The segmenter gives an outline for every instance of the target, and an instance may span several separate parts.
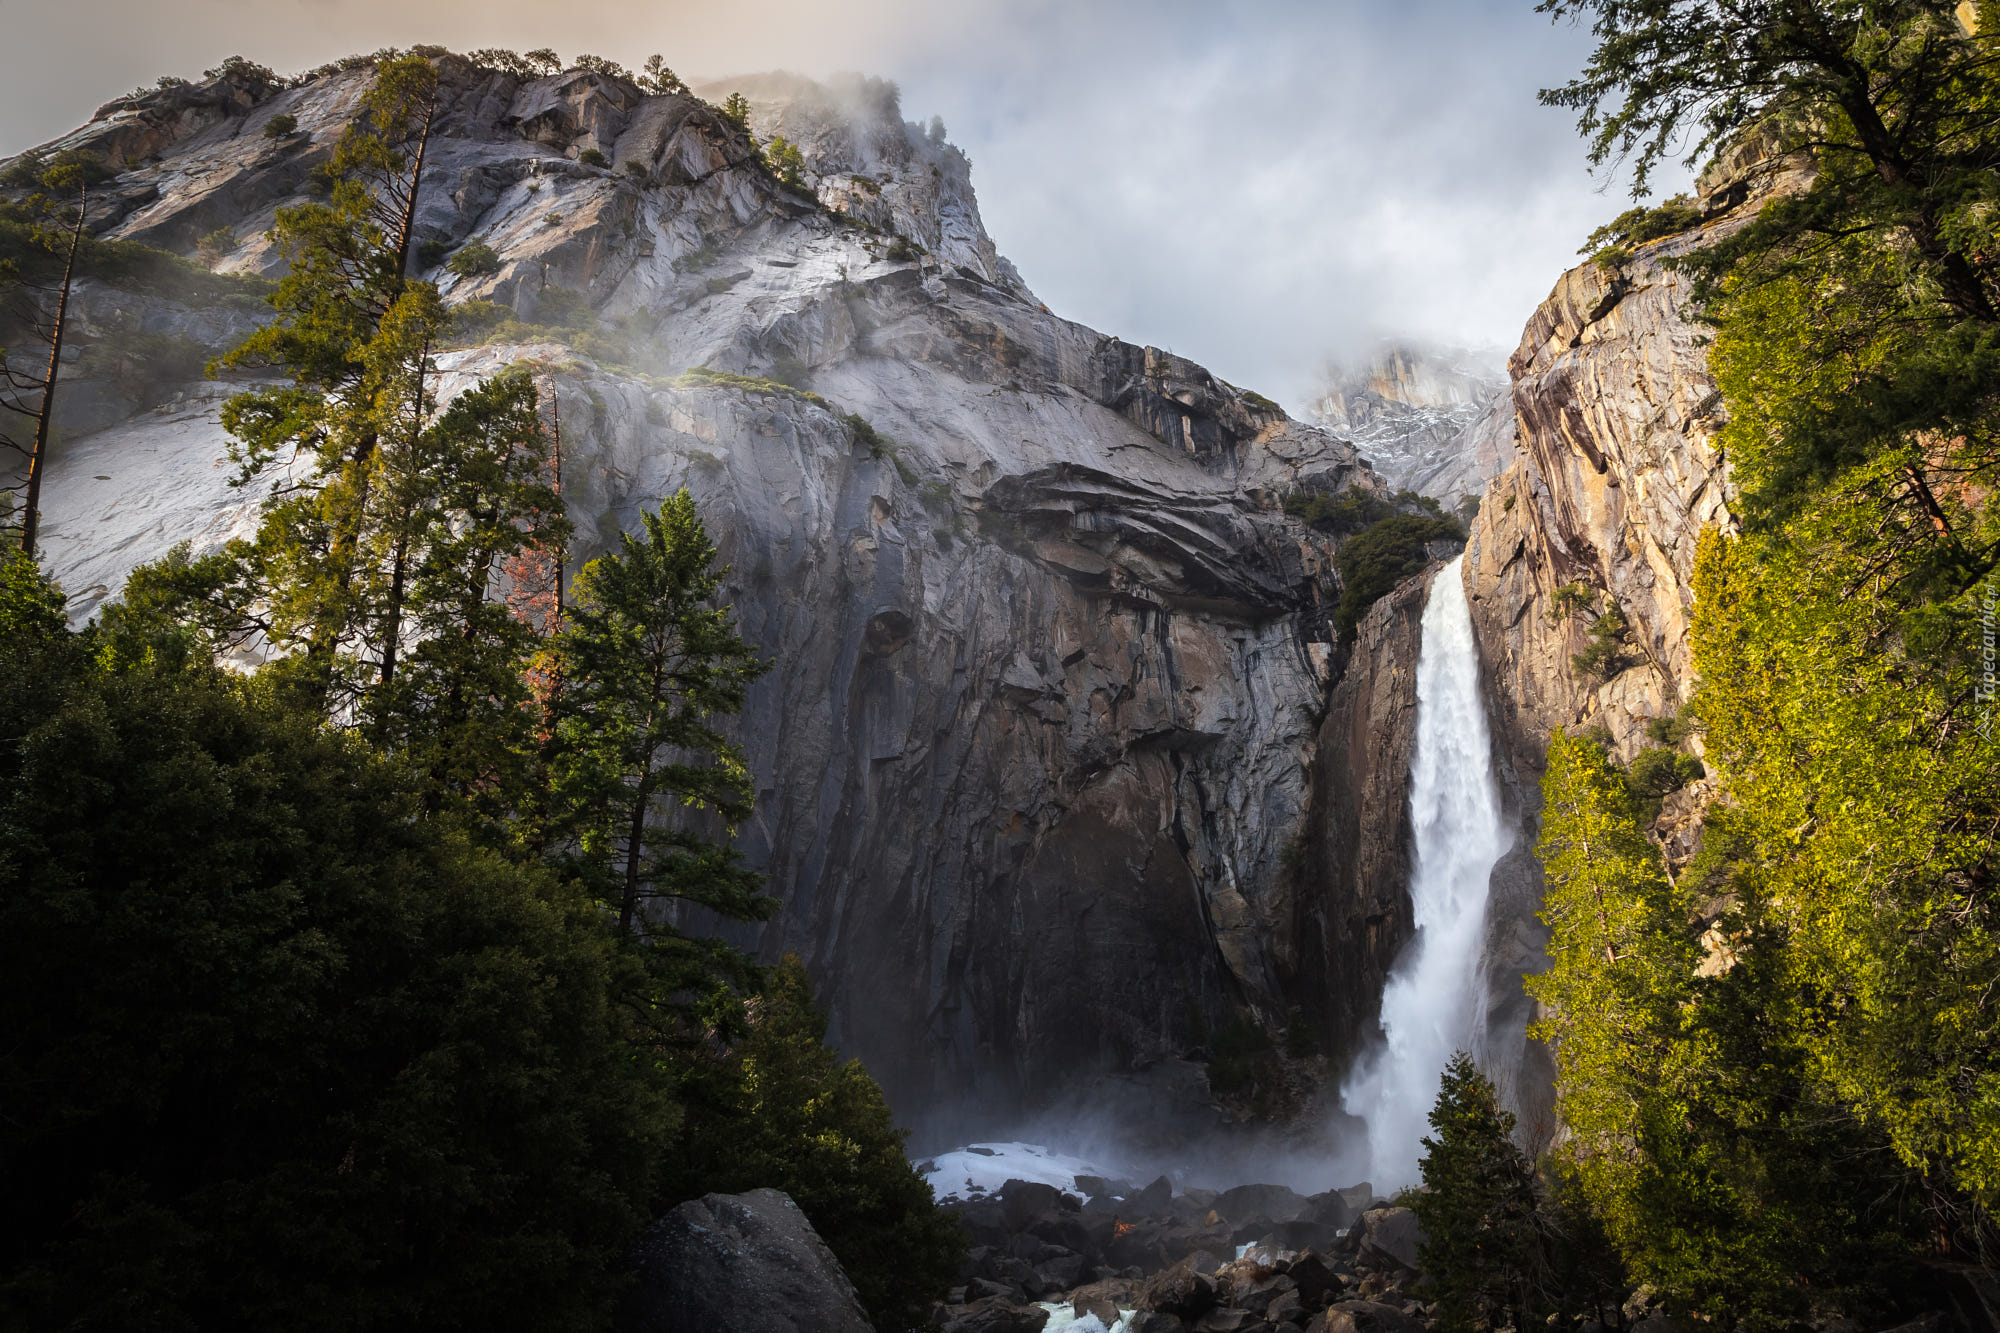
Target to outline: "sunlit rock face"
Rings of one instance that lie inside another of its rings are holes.
[[[1480,495],[1488,481],[1511,465],[1516,455],[1514,414],[1498,352],[1486,357],[1464,351],[1393,342],[1382,345],[1371,357],[1328,366],[1311,414],[1319,424],[1351,441],[1393,490],[1407,489],[1438,499],[1447,510],[1457,510]]]
[[[811,192],[784,190],[754,161],[749,139],[705,103],[581,71],[528,82],[443,58],[444,106],[426,156],[418,230],[427,270],[452,302],[500,301],[531,321],[572,323],[581,292],[603,326],[589,337],[458,347],[437,354],[443,396],[522,360],[559,396],[577,560],[601,553],[666,493],[693,491],[730,567],[728,592],[745,633],[773,663],[740,720],[759,798],[742,843],[783,908],[744,939],[766,958],[800,952],[832,1010],[834,1040],[869,1063],[905,1116],[956,1108],[968,1134],[1102,1074],[1199,1100],[1199,1038],[1247,1006],[1275,1028],[1302,1005],[1335,1054],[1372,1012],[1373,992],[1408,928],[1342,902],[1352,874],[1299,874],[1299,830],[1350,855],[1401,820],[1412,607],[1386,602],[1351,655],[1334,649],[1332,543],[1281,513],[1291,488],[1382,487],[1349,443],[1269,409],[1183,359],[1102,336],[1042,308],[985,236],[964,158],[935,131],[904,123],[887,84],[744,80],[755,131],[801,144]],[[45,501],[48,559],[85,616],[115,595],[130,567],[185,539],[203,551],[254,528],[259,492],[233,489],[216,407],[235,382],[202,382],[198,354],[237,340],[260,311],[90,288]],[[266,233],[278,208],[303,200],[367,85],[360,69],[284,91],[219,82],[104,191],[91,216],[102,232],[189,253],[205,237],[224,271],[282,272]],[[789,380],[811,391],[700,387],[677,378],[690,366]],[[438,261],[476,235],[500,255],[497,272],[458,278]],[[143,99],[68,137],[69,147],[125,143]],[[1362,796],[1315,813],[1335,779]],[[140,346],[146,374],[119,369],[120,346]],[[1401,887],[1370,872],[1365,887],[1386,903]],[[296,117],[295,133],[266,136],[276,115]]]
[[[1772,192],[1794,188],[1796,167],[1766,158],[1753,140],[1729,151],[1703,176],[1694,201],[1706,220],[1690,231],[1639,247],[1614,268],[1587,263],[1567,272],[1530,319],[1509,365],[1521,456],[1487,486],[1471,534],[1463,573],[1482,661],[1503,791],[1522,836],[1496,873],[1488,962],[1493,1020],[1488,1041],[1504,1051],[1499,1067],[1533,1070],[1539,1058],[1521,1036],[1529,1014],[1517,978],[1542,966],[1546,932],[1535,916],[1542,890],[1541,871],[1532,858],[1544,751],[1555,727],[1604,727],[1621,759],[1645,746],[1644,722],[1676,713],[1693,688],[1690,639],[1695,541],[1705,527],[1734,531],[1733,488],[1714,438],[1726,417],[1705,357],[1706,332],[1687,317],[1688,279],[1660,262],[1740,228]],[[1591,591],[1593,613],[1617,606],[1630,625],[1618,669],[1606,679],[1578,670],[1571,658],[1588,645],[1591,613],[1558,614],[1552,593],[1573,582]]]

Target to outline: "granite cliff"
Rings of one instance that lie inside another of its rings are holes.
[[[1629,761],[1645,743],[1646,721],[1675,715],[1693,688],[1689,637],[1695,543],[1704,527],[1734,530],[1733,489],[1715,434],[1727,418],[1706,363],[1704,330],[1686,310],[1690,279],[1661,262],[1743,226],[1770,193],[1791,188],[1796,168],[1750,137],[1724,153],[1702,176],[1690,204],[1701,220],[1685,230],[1568,271],[1530,319],[1508,365],[1520,456],[1487,485],[1469,535],[1464,578],[1480,652],[1503,795],[1521,836],[1495,873],[1488,954],[1492,1052],[1499,1068],[1527,1071],[1522,1089],[1533,1106],[1540,1057],[1523,1039],[1530,1011],[1518,977],[1540,968],[1546,935],[1537,917],[1542,872],[1532,858],[1544,749],[1554,728],[1603,728],[1616,755]],[[1706,782],[1670,796],[1655,832],[1678,863],[1694,852]],[[1588,670],[1573,660],[1591,645],[1598,617],[1616,611],[1627,627],[1604,671]]]
[[[1132,346],[1058,317],[1038,302],[984,232],[963,154],[902,117],[893,85],[764,76],[727,85],[751,98],[750,133],[801,145],[805,187],[778,182],[744,130],[695,95],[650,95],[625,79],[584,69],[529,79],[439,56],[444,101],[424,165],[418,226],[424,272],[455,303],[493,302],[542,329],[439,352],[442,394],[525,360],[560,399],[578,561],[604,549],[647,506],[683,485],[696,495],[731,568],[729,592],[746,635],[774,661],[740,721],[759,796],[743,845],[783,908],[749,943],[767,958],[797,950],[833,1013],[833,1039],[868,1063],[905,1117],[950,1113],[958,1134],[999,1126],[1098,1075],[1149,1107],[1202,1108],[1206,1035],[1250,1017],[1272,1031],[1299,1021],[1336,1057],[1370,1020],[1384,973],[1410,931],[1402,865],[1419,579],[1377,605],[1348,649],[1334,641],[1335,543],[1282,513],[1289,491],[1384,487],[1352,445],[1157,349]],[[46,553],[81,618],[115,596],[128,570],[185,539],[204,549],[253,528],[259,495],[230,489],[216,407],[237,384],[200,379],[198,364],[269,314],[252,299],[183,300],[87,283],[44,504]],[[362,62],[290,86],[241,72],[114,101],[50,149],[84,148],[118,171],[92,204],[95,233],[204,257],[222,272],[273,275],[283,264],[265,236],[277,209],[305,197],[373,72]],[[444,259],[476,237],[498,256],[488,271],[454,275]]]
[[[1498,366],[1500,358],[1404,341],[1389,341],[1364,358],[1327,364],[1311,413],[1315,422],[1351,441],[1393,490],[1409,489],[1439,500],[1449,512],[1471,508],[1491,478],[1506,470],[1516,457],[1514,412],[1507,377]]]

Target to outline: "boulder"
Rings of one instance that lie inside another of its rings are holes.
[[[1372,1183],[1363,1182],[1356,1185],[1333,1191],[1339,1195],[1352,1211],[1357,1213],[1368,1208],[1376,1196]]]
[[[1074,1318],[1080,1321],[1087,1317],[1095,1317],[1107,1331],[1117,1324],[1121,1317],[1121,1311],[1114,1301],[1102,1295],[1085,1297],[1073,1294],[1070,1303]]]
[[[1190,1261],[1184,1261],[1156,1274],[1145,1283],[1137,1297],[1137,1308],[1171,1314],[1183,1320],[1196,1320],[1218,1303],[1217,1281],[1208,1273],[1200,1272]]]
[[[1312,1319],[1306,1326],[1306,1333],[1425,1333],[1426,1326],[1422,1320],[1386,1304],[1362,1300],[1349,1300],[1336,1303]]]
[[[1185,1333],[1186,1324],[1176,1316],[1158,1311],[1138,1310],[1128,1326],[1129,1333]]]
[[[783,1191],[761,1189],[738,1195],[711,1194],[679,1205],[647,1227],[634,1249],[636,1277],[621,1306],[617,1326],[621,1333],[871,1333],[871,1324],[843,1270],[796,1204]]]
[[[1287,1266],[1286,1271],[1295,1283],[1304,1308],[1310,1312],[1319,1310],[1341,1291],[1342,1283],[1338,1276],[1320,1255],[1309,1251],[1296,1257]]]
[[[1308,1200],[1286,1186],[1259,1184],[1237,1186],[1224,1192],[1213,1203],[1214,1210],[1227,1220],[1239,1222],[1255,1218],[1265,1218],[1275,1222],[1291,1221],[1300,1215]]]
[[[1132,1185],[1123,1180],[1092,1175],[1079,1175],[1074,1178],[1077,1189],[1085,1195],[1091,1197],[1123,1197],[1132,1192]]]
[[[943,1333],[1039,1333],[1050,1318],[1050,1312],[1037,1305],[1017,1303],[1000,1298],[989,1298],[950,1310],[942,1326]]]
[[[1269,1327],[1262,1319],[1248,1311],[1232,1308],[1218,1308],[1209,1311],[1192,1325],[1194,1333],[1259,1333]]]
[[[1162,1175],[1138,1193],[1127,1197],[1127,1209],[1131,1215],[1139,1217],[1160,1217],[1168,1215],[1173,1197],[1172,1183],[1168,1177]]]
[[[1054,1186],[1043,1183],[1009,1179],[999,1193],[1008,1225],[1014,1232],[1024,1231],[1037,1216],[1060,1209],[1061,1193]]]
[[[1298,1219],[1316,1222],[1338,1229],[1348,1227],[1356,1215],[1356,1209],[1337,1191],[1329,1191],[1308,1197],[1304,1209],[1298,1214]]]
[[[1392,1266],[1411,1272],[1418,1271],[1418,1249],[1423,1239],[1415,1214],[1408,1209],[1393,1207],[1371,1210],[1362,1216],[1361,1257],[1378,1266]]]

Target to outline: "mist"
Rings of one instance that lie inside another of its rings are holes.
[[[1590,174],[1569,114],[1537,106],[1535,94],[1581,67],[1589,35],[1534,14],[1531,0],[1337,0],[1333,3],[1098,3],[754,0],[731,5],[610,1],[560,12],[518,0],[176,0],[17,0],[9,6],[10,39],[24,58],[0,92],[0,152],[11,153],[80,125],[100,103],[167,72],[191,78],[236,52],[286,73],[383,45],[554,47],[567,58],[586,51],[636,66],[655,51],[690,81],[784,68],[819,77],[856,70],[897,80],[906,117],[943,117],[952,141],[969,153],[988,231],[1052,310],[1108,333],[1181,353],[1304,414],[1327,356],[1345,357],[1387,335],[1507,349],[1592,227],[1627,206],[1620,179]]]

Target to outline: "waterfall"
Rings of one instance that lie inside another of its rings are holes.
[[[1416,930],[1384,988],[1380,1018],[1384,1041],[1365,1052],[1342,1088],[1344,1107],[1367,1124],[1370,1180],[1382,1191],[1417,1183],[1420,1147],[1445,1065],[1458,1049],[1479,1054],[1486,1019],[1481,961],[1490,873],[1510,841],[1502,828],[1471,622],[1460,574],[1462,555],[1437,572],[1423,617],[1417,676],[1417,734],[1410,784],[1414,852],[1410,888]]]

